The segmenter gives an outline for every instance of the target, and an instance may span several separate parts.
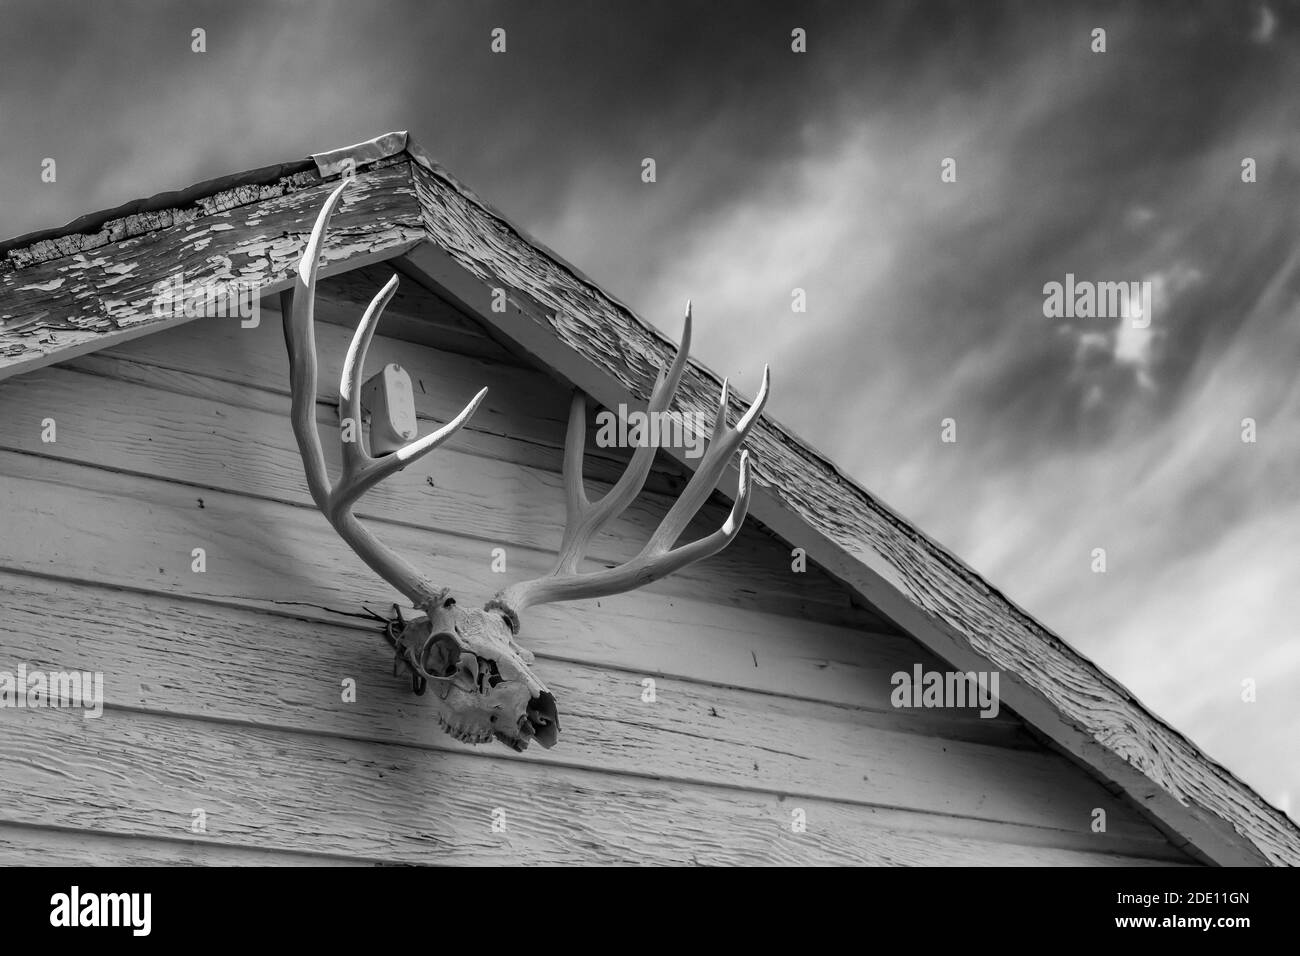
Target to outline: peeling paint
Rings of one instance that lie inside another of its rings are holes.
[[[63,285],[65,281],[63,278],[57,278],[45,283],[40,283],[19,287],[16,291],[22,292],[27,291],[33,291],[48,292],[55,291]]]
[[[58,331],[57,348],[86,346],[98,339],[109,345],[116,331],[165,321],[153,313],[155,283],[172,276],[196,277],[205,281],[233,281],[262,289],[287,277],[299,256],[318,209],[331,184],[320,182],[314,173],[299,173],[272,187],[238,187],[192,209],[142,214],[111,222],[96,236],[63,237],[11,252],[0,275],[0,376],[48,363],[56,349],[38,342],[38,336]],[[409,246],[425,236],[406,162],[361,173],[337,217],[340,241],[331,241],[322,252],[332,262]],[[141,239],[138,230],[153,225],[148,242]],[[204,222],[208,216],[220,214],[222,222]],[[110,232],[120,238],[109,244]],[[110,288],[115,296],[102,298]]]

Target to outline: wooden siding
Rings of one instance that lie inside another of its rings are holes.
[[[440,732],[424,701],[390,676],[390,653],[361,608],[385,609],[394,598],[311,509],[288,420],[287,367],[278,314],[265,303],[262,326],[243,330],[235,320],[205,320],[0,383],[0,669],[103,671],[106,707],[100,720],[70,710],[0,710],[0,862],[425,863],[510,862],[1131,864],[1188,862],[1133,807],[1028,733],[1010,712],[985,721],[968,712],[895,710],[888,702],[893,671],[945,666],[818,570],[792,574],[789,547],[755,524],[723,555],[637,593],[529,611],[522,634],[559,702],[563,735],[554,751],[462,746]],[[445,447],[371,493],[357,508],[382,536],[466,600],[485,600],[505,582],[542,571],[561,534],[560,451],[568,390],[508,355],[453,310],[419,328],[432,305],[415,294],[396,308],[392,326],[420,343],[376,337],[370,367],[396,360],[411,372],[425,429],[448,418],[483,383],[492,391],[471,426]],[[320,306],[321,422],[336,422],[332,394],[364,276],[334,279]],[[630,557],[663,513],[683,476],[666,457],[652,476],[649,491],[593,548],[592,567]],[[592,448],[587,468],[594,494],[619,473],[620,453]],[[507,548],[507,575],[490,570],[494,547]],[[722,502],[711,504],[696,531],[722,520]],[[57,420],[58,441],[40,441],[44,418]],[[206,549],[206,573],[190,571],[194,547]],[[1090,832],[1096,807],[1107,810],[1107,832]],[[343,679],[357,681],[357,702],[341,702]],[[641,701],[644,678],[656,679],[656,703]],[[205,811],[206,834],[191,833],[192,811]],[[805,811],[807,831],[792,832],[792,810]],[[493,832],[493,809],[505,809],[506,831]]]

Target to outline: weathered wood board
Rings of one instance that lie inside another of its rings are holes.
[[[964,834],[916,828],[918,815],[846,804],[695,785],[679,781],[622,777],[518,761],[486,760],[473,755],[127,711],[89,720],[67,710],[15,710],[4,712],[0,759],[11,770],[0,778],[0,801],[7,822],[140,836],[189,837],[195,810],[202,810],[207,834],[215,840],[280,851],[354,855],[405,863],[543,863],[808,864],[1020,862],[1133,865],[1142,858],[1001,843]],[[802,810],[810,823],[804,832],[792,831],[793,810]],[[32,761],[32,753],[58,754],[57,760]],[[494,810],[506,829],[493,832]]]
[[[565,748],[519,756],[470,748],[445,738],[422,702],[385,674],[387,654],[373,627],[337,613],[381,604],[386,587],[362,570],[306,502],[282,416],[74,370],[48,369],[0,386],[0,400],[15,412],[0,431],[0,506],[12,544],[0,545],[0,565],[24,574],[0,574],[9,607],[7,648],[32,665],[104,671],[111,721],[121,708],[185,720],[264,727],[406,748],[464,753],[476,761],[563,767],[623,780],[623,790],[643,779],[698,787],[869,808],[908,808],[900,819],[924,839],[1015,843],[989,858],[1023,859],[1031,852],[1124,854],[1146,860],[1185,859],[1130,808],[1023,734],[1013,717],[896,712],[889,704],[891,672],[940,664],[908,639],[817,622],[793,599],[779,615],[727,598],[716,576],[668,602],[648,591],[578,608],[538,608],[539,667],[563,703]],[[438,507],[419,509],[410,489],[375,496],[372,513],[396,536],[463,571],[476,544],[472,524],[439,531]],[[533,502],[540,486],[555,491],[554,472],[537,468],[532,482],[510,477],[531,467],[487,458],[506,497]],[[557,495],[549,509],[530,504],[499,529],[508,540],[558,528]],[[606,546],[625,549],[655,522],[667,499],[633,515]],[[69,425],[52,445],[39,441],[39,416],[50,413]],[[311,850],[367,862],[374,847],[359,844]],[[769,550],[784,567],[786,552],[762,536],[732,557]],[[341,676],[356,678],[362,698],[353,706],[338,701]],[[207,541],[208,571],[190,571],[190,547]],[[1109,833],[1090,833],[1093,807],[1107,809]],[[304,569],[304,553],[317,562],[292,592],[287,569]],[[166,334],[211,347],[207,328]],[[657,680],[654,710],[640,698],[647,675]],[[470,586],[488,588],[494,578],[481,561]],[[460,454],[462,472],[472,479],[479,456]],[[89,617],[99,625],[86,635],[76,628]],[[93,430],[77,423],[94,407]],[[290,841],[275,852],[309,852]],[[39,827],[61,824],[12,818]]]
[[[10,258],[0,270],[0,379],[31,369],[155,331],[194,320],[161,305],[158,283],[178,279],[186,289],[255,289],[265,296],[285,289],[319,209],[333,186],[312,173],[301,173],[253,190],[233,189],[184,209],[150,214],[150,229],[135,221],[111,223],[94,236],[68,237]],[[407,163],[400,162],[360,174],[344,197],[329,241],[323,246],[323,275],[338,271],[340,263],[355,267],[388,258],[424,239]]]
[[[839,707],[674,679],[657,679],[654,702],[644,701],[641,675],[555,660],[541,668],[561,704],[564,747],[549,752],[535,747],[522,756],[456,743],[439,730],[428,699],[417,698],[377,664],[377,636],[287,619],[269,622],[256,615],[179,607],[176,602],[88,589],[53,613],[28,613],[16,621],[9,644],[31,668],[103,672],[106,705],[420,747],[461,751],[493,759],[518,760],[877,806],[897,806],[951,816],[1057,829],[1119,853],[1139,844],[1148,855],[1169,849],[1138,816],[1093,782],[1078,780],[1076,770],[1017,734],[1015,722],[948,716],[935,719],[891,710],[883,693],[873,709]],[[52,582],[7,580],[12,591],[28,597],[56,591]],[[1108,832],[1091,834],[1092,811],[1099,806],[1108,812]],[[92,614],[100,622],[93,637],[77,634],[76,623]],[[357,700],[342,702],[343,679],[356,680]]]
[[[0,861],[25,866],[58,867],[111,866],[115,867],[216,866],[296,866],[304,867],[384,865],[385,860],[368,861],[359,857],[270,851],[253,846],[228,845],[214,839],[119,836],[108,832],[68,831],[39,826],[0,824]]]
[[[83,463],[122,473],[149,476],[314,508],[302,477],[302,461],[286,417],[222,405],[56,368],[40,370],[12,383],[0,383],[0,401],[7,413],[0,421],[0,447]],[[446,449],[411,466],[373,491],[358,504],[357,514],[462,537],[511,551],[522,547],[554,554],[562,537],[565,514],[561,478],[556,474]],[[720,586],[762,602],[780,597],[801,605],[820,602],[849,611],[844,590],[823,575],[792,573],[789,556],[752,535],[704,566],[688,569],[665,582],[665,586],[692,580],[711,590]],[[591,554],[593,566],[627,560],[639,551],[671,504],[671,498],[646,495],[598,539]],[[687,531],[684,541],[705,535],[725,521],[726,509],[717,505],[708,508]],[[40,423],[49,417],[59,424],[58,442],[42,442]],[[338,434],[337,413],[327,409],[320,415],[322,435]],[[339,444],[325,441],[327,460],[338,474]],[[91,421],[81,409],[98,409]],[[594,494],[608,489],[593,485]]]
[[[514,354],[484,334],[484,330],[457,307],[429,291],[413,279],[402,274],[400,259],[390,259],[372,266],[361,267],[325,279],[318,284],[318,302],[330,306],[317,311],[316,320],[340,325],[350,330],[356,327],[361,316],[376,294],[395,273],[400,277],[397,290],[384,311],[381,328],[387,336],[443,351],[487,359],[495,366],[534,371],[526,357]],[[263,306],[271,306],[268,299]]]
[[[384,612],[398,596],[355,558],[318,513],[266,501],[133,478],[53,460],[0,452],[0,513],[5,514],[5,534],[0,537],[0,567],[32,574],[45,574],[323,620],[347,621],[367,607]],[[812,697],[836,692],[851,696],[849,702],[873,698],[899,667],[934,661],[906,638],[863,633],[786,614],[759,612],[742,599],[730,604],[721,593],[701,590],[693,597],[672,592],[641,591],[606,599],[542,606],[532,610],[523,640],[536,652],[668,675],[712,674],[720,682],[760,679],[773,689],[810,687]],[[490,570],[490,551],[455,538],[393,525],[385,534],[394,546],[429,556],[443,572],[442,580],[462,594],[490,594],[500,576]],[[846,671],[837,692],[826,688],[818,676],[834,667]],[[511,565],[522,574],[544,571],[544,561]],[[204,548],[205,572],[192,571],[196,546]]]

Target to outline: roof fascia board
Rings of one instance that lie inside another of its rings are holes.
[[[285,181],[266,198],[184,217],[163,227],[88,250],[0,273],[0,380],[203,317],[202,298],[249,296],[258,299],[288,289],[306,240],[332,183],[313,174],[311,184]],[[322,277],[398,256],[424,239],[421,211],[411,180],[409,161],[358,172],[343,199],[323,251]],[[159,297],[160,282],[176,301],[197,303],[189,313]]]

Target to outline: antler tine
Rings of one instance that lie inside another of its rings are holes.
[[[624,511],[644,486],[656,448],[651,443],[638,447],[626,472],[604,498],[594,506],[588,503],[582,486],[581,469],[585,438],[585,400],[579,393],[573,401],[566,442],[565,481],[569,506],[565,532],[557,562],[548,576],[512,585],[499,593],[491,605],[507,610],[517,627],[519,613],[527,606],[614,594],[640,587],[720,551],[737,535],[747,513],[752,486],[748,452],[741,453],[739,487],[730,515],[718,530],[695,542],[673,549],[675,542],[706,501],[731,458],[761,414],[768,395],[770,376],[766,366],[758,396],[734,428],[728,427],[729,384],[724,380],[708,448],[697,470],[643,549],[631,560],[614,568],[583,575],[577,570],[592,536],[611,518]],[[668,408],[685,366],[690,332],[690,308],[688,304],[682,345],[669,371],[660,375],[650,401],[650,410],[662,412]]]
[[[674,503],[647,545],[647,551],[665,551],[670,548],[707,500],[732,455],[741,444],[766,404],[770,381],[769,368],[765,365],[760,389],[753,403],[734,428],[728,427],[726,420],[729,401],[729,389],[727,379],[723,382],[720,402],[707,451],[683,492]]]
[[[583,462],[586,428],[586,399],[581,393],[574,393],[567,432],[563,475],[566,491],[567,510],[565,532],[552,575],[575,573],[592,539],[606,523],[626,510],[642,490],[653,463],[655,448],[650,443],[637,447],[626,470],[612,488],[594,505],[587,499],[583,481]],[[652,415],[666,411],[671,404],[688,358],[692,321],[691,304],[687,301],[681,345],[668,370],[660,370],[646,411]]]
[[[364,365],[369,346],[383,310],[391,299],[398,286],[398,276],[394,274],[368,306],[354,334],[344,362],[340,385],[340,416],[359,425],[362,420],[361,393]],[[342,442],[342,451],[345,468],[359,468],[368,456],[360,434],[355,442]]]
[[[357,499],[376,484],[439,446],[466,423],[487,393],[484,387],[449,424],[383,458],[372,458],[362,441],[360,393],[365,357],[382,312],[398,286],[396,274],[371,301],[351,341],[341,374],[339,408],[341,422],[351,419],[353,441],[341,433],[342,473],[336,485],[330,481],[314,415],[318,374],[314,330],[314,303],[321,245],[333,213],[349,180],[345,180],[332,192],[322,208],[297,267],[295,287],[284,310],[284,332],[289,353],[292,402],[291,419],[313,500],[343,539],[376,572],[419,607],[440,602],[444,593],[359,523],[351,509]]]

